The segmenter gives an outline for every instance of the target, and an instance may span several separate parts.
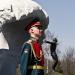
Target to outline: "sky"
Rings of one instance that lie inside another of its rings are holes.
[[[63,49],[65,52],[65,49],[70,47],[75,48],[75,0],[34,0],[37,2],[44,8],[42,9],[45,9],[49,16],[49,24],[48,28],[51,32],[52,33],[57,37],[61,46],[60,46],[62,51]]]

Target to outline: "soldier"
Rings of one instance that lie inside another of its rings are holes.
[[[40,21],[35,19],[36,20],[34,20],[25,28],[25,32],[26,30],[30,36],[29,40],[23,44],[21,56],[20,68],[21,72],[22,75],[44,75],[44,68],[45,70],[44,63],[44,56],[42,50],[42,49],[39,43],[39,39],[41,36],[43,31],[42,30],[42,26]]]
[[[46,43],[50,44],[51,55],[54,61],[54,63],[52,67],[52,68],[54,72],[58,62],[58,58],[56,53],[57,41],[58,41],[56,37],[55,39],[54,37],[53,42],[47,41],[45,40]]]

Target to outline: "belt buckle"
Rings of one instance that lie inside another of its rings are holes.
[[[48,69],[44,66],[37,65],[33,65],[28,67],[30,69],[42,69],[40,70]]]

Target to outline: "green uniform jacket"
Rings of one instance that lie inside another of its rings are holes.
[[[39,68],[39,70],[35,69],[28,69],[29,64],[30,65],[34,65],[39,63],[40,62],[36,60],[33,54],[31,49],[32,49],[30,44],[28,43],[24,43],[22,49],[21,57],[20,64],[21,75],[44,75],[44,70],[40,70]]]
[[[30,44],[26,43],[24,43],[22,49],[21,58],[20,62],[20,66],[21,74],[23,75],[27,75],[27,72],[29,60],[30,51],[31,47]]]

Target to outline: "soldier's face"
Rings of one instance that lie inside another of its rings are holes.
[[[42,30],[40,26],[35,26],[31,28],[33,34],[39,37],[41,36],[43,31]]]

